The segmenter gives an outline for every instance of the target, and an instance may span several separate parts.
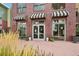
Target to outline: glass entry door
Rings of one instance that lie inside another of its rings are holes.
[[[44,40],[44,25],[43,24],[39,24],[37,25],[33,25],[33,39],[38,40],[38,39],[43,40]]]

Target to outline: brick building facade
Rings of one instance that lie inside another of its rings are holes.
[[[73,3],[35,3],[37,4],[33,3],[15,3],[13,4],[12,5],[12,29],[14,32],[18,30],[19,32],[20,30],[20,34],[21,32],[23,36],[27,36],[32,38],[32,40],[47,40],[47,36],[49,39],[49,37],[53,37],[59,40],[66,40],[70,41],[72,40],[72,36],[76,35],[75,34],[75,30],[76,29],[75,27],[76,23],[76,19],[75,4]]]

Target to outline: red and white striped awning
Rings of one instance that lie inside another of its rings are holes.
[[[54,10],[52,14],[52,17],[64,17],[69,15],[69,12],[66,10]]]
[[[29,17],[32,19],[44,18],[45,18],[45,13],[34,13]]]

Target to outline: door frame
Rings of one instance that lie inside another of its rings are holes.
[[[32,27],[32,39],[34,40],[45,40],[45,24],[33,24]],[[42,39],[39,38],[39,26],[42,25],[44,26],[44,38]],[[36,39],[34,37],[34,31],[33,33],[34,29],[34,26],[38,26],[38,38]]]

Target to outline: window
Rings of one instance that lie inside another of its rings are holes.
[[[26,34],[27,36],[26,31],[26,23],[24,23],[18,22],[18,26],[17,29],[19,32],[19,36],[21,39],[26,38]]]
[[[2,19],[4,12],[2,8],[0,6],[0,19]]]
[[[18,6],[18,13],[24,13],[26,9],[26,4],[24,3],[19,3]]]
[[[78,13],[78,8],[76,8],[76,16],[78,16],[79,12]]]
[[[65,31],[65,21],[63,20],[55,20],[57,19],[53,20],[53,27],[52,25],[53,36],[57,38],[64,39]]]
[[[56,10],[59,9],[64,9],[65,8],[65,4],[63,3],[53,3],[52,6],[52,8]]]
[[[76,36],[79,36],[79,24],[76,24]]]
[[[36,4],[32,7],[34,7],[34,10],[39,11],[44,10],[45,7],[44,4]]]

